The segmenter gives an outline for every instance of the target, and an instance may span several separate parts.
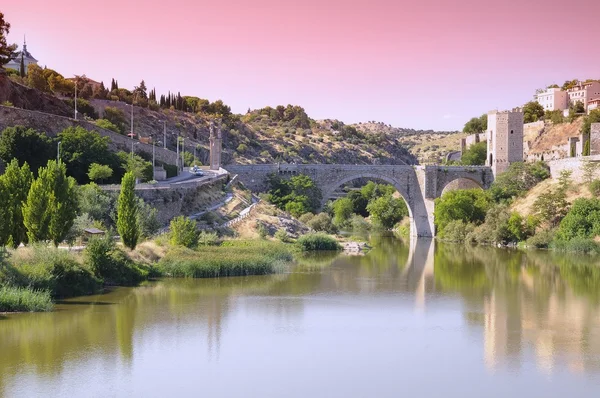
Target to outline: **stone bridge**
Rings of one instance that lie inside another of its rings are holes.
[[[411,220],[411,235],[421,237],[435,237],[434,216],[434,199],[440,197],[445,187],[451,182],[464,179],[469,180],[484,189],[488,189],[494,179],[491,168],[484,166],[420,166],[398,165],[356,165],[312,164],[269,164],[265,165],[229,165],[224,167],[233,175],[237,175],[244,185],[255,192],[263,192],[268,190],[267,178],[271,173],[286,177],[303,174],[307,175],[313,179],[322,192],[322,207],[335,190],[346,183],[359,178],[382,180],[394,186],[406,202]]]

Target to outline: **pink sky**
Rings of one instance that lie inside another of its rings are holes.
[[[312,118],[337,118],[348,123],[375,120],[401,127],[443,130],[460,129],[467,119],[493,109],[508,109],[529,101],[537,88],[575,78],[600,78],[600,2],[592,0],[575,0],[568,2],[528,0],[471,0],[441,1],[323,0],[288,1],[284,0],[222,1],[187,0],[145,1],[28,0],[5,2],[0,8],[12,26],[9,41],[22,44],[23,33],[27,35],[28,49],[41,63],[65,75],[82,74],[109,85],[113,76],[121,87],[131,88],[143,79],[160,94],[169,90],[212,100],[221,99],[239,113],[265,106],[291,103],[303,106]]]

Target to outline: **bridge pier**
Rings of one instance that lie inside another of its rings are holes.
[[[266,180],[269,175],[274,173],[286,178],[301,174],[308,175],[319,187],[323,195],[321,206],[325,205],[331,194],[338,188],[346,183],[359,178],[384,181],[394,186],[407,203],[411,220],[411,236],[430,238],[435,236],[434,214],[435,198],[439,197],[447,184],[458,179],[469,179],[485,189],[493,182],[494,177],[489,167],[471,166],[464,167],[454,166],[419,166],[397,165],[363,165],[297,164],[269,164],[265,165],[230,165],[225,168],[232,174],[237,174],[239,179],[250,189],[256,192],[265,192],[268,188]]]

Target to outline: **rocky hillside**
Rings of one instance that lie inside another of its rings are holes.
[[[73,114],[70,108],[62,101],[56,97],[22,85],[14,82],[3,72],[2,68],[0,68],[0,104],[11,104],[16,107],[30,110],[34,110],[64,116],[70,116]]]

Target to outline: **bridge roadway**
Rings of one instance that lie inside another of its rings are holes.
[[[406,201],[411,220],[411,235],[421,237],[435,237],[435,229],[433,221],[434,205],[434,200],[439,197],[444,189],[450,182],[462,179],[466,179],[474,182],[483,189],[488,189],[494,179],[491,168],[486,166],[445,166],[373,165],[305,164],[265,164],[261,165],[228,165],[223,168],[239,178],[248,188],[255,192],[263,192],[268,190],[267,177],[273,173],[288,178],[296,175],[305,174],[313,179],[322,192],[322,207],[336,189],[350,181],[360,178],[382,180],[392,184]]]

